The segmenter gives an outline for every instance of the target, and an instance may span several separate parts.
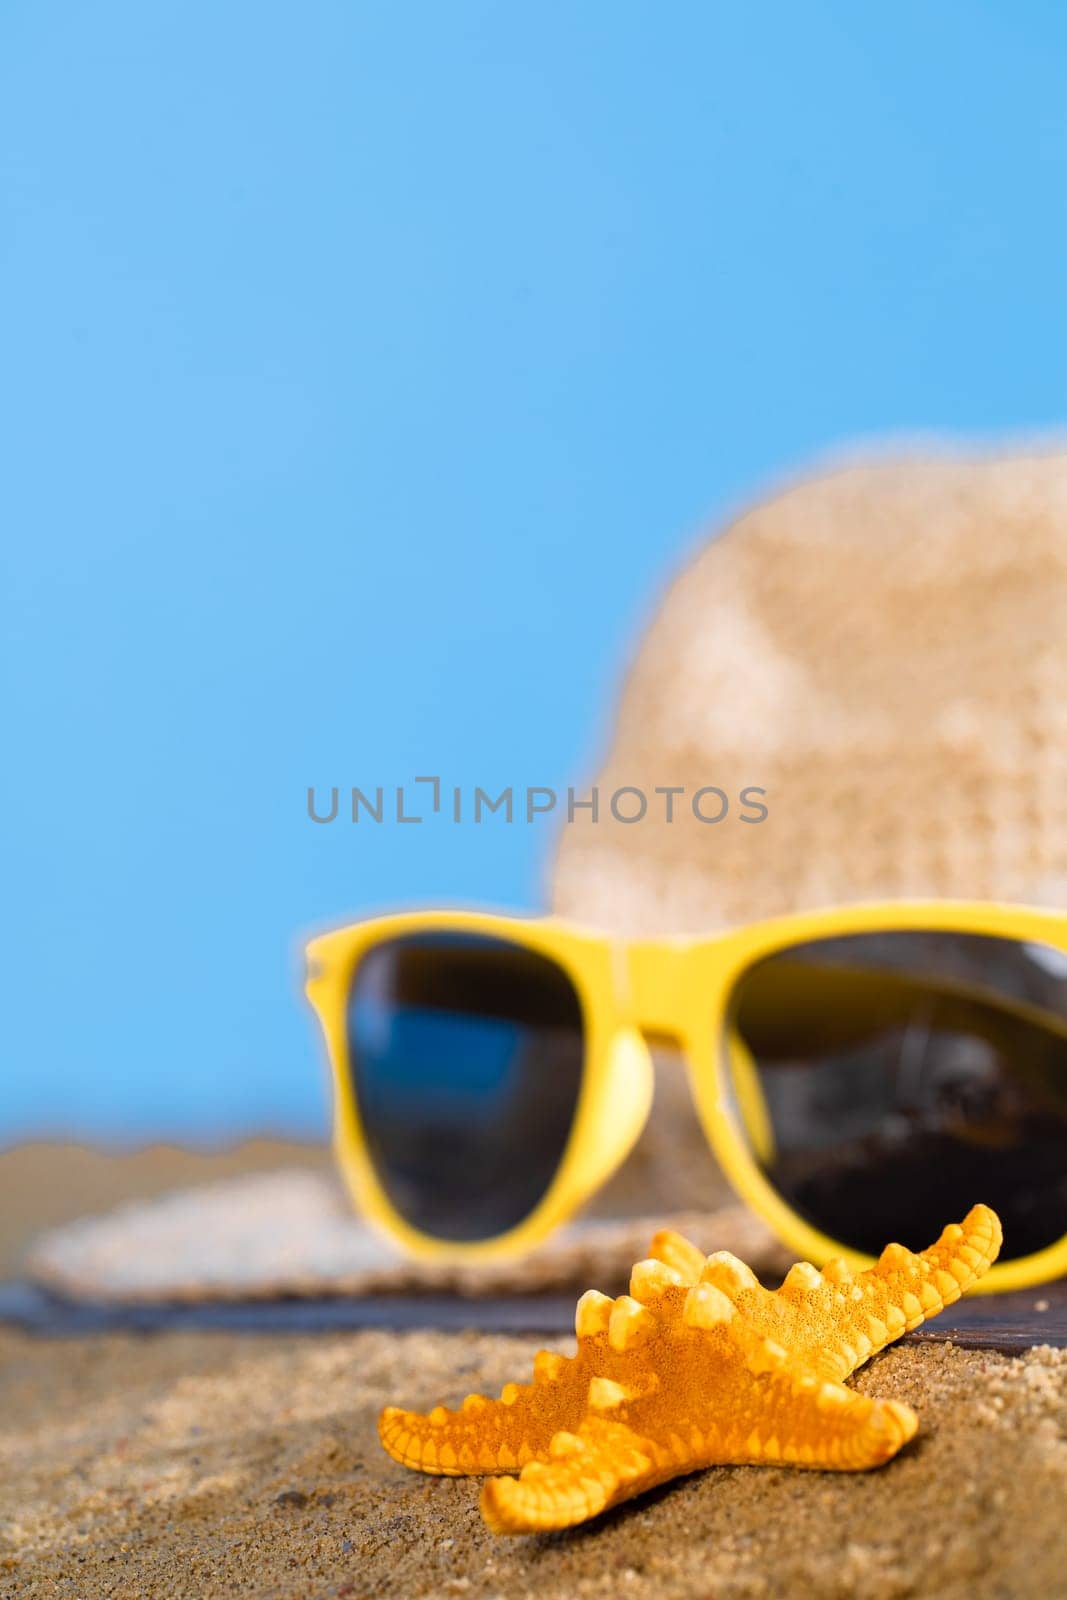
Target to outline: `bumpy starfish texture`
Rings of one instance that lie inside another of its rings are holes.
[[[906,1404],[863,1397],[842,1383],[867,1358],[959,1298],[993,1263],[1001,1246],[1001,1223],[989,1207],[977,1206],[920,1255],[891,1243],[873,1268],[853,1274],[842,1261],[830,1261],[820,1272],[805,1262],[793,1266],[778,1290],[765,1290],[743,1262],[724,1251],[707,1257],[677,1234],[662,1232],[653,1240],[652,1257],[633,1267],[629,1294],[614,1300],[591,1290],[579,1299],[576,1314],[577,1352],[572,1358],[541,1351],[535,1358],[532,1384],[507,1384],[497,1400],[471,1394],[457,1412],[438,1406],[426,1416],[388,1406],[378,1422],[382,1444],[398,1462],[425,1472],[450,1475],[515,1473],[486,1483],[480,1504],[485,1521],[498,1533],[519,1534],[573,1526],[674,1476],[712,1465],[769,1463],[854,1471],[883,1464],[915,1434],[918,1419]]]

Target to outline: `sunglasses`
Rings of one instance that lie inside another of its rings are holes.
[[[791,1250],[819,1265],[834,1255],[864,1266],[890,1237],[918,1250],[943,1220],[982,1200],[1004,1220],[1004,1252],[985,1280],[990,1288],[1025,1288],[1067,1272],[1067,914],[989,903],[891,902],[789,916],[710,937],[622,941],[560,921],[455,911],[391,914],[316,937],[308,945],[307,993],[324,1029],[333,1074],[336,1154],[356,1204],[411,1254],[440,1260],[501,1257],[527,1251],[575,1213],[623,1162],[645,1125],[653,1096],[649,1042],[671,1042],[686,1058],[694,1102],[711,1150],[736,1190]]]

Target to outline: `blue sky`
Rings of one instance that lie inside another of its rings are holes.
[[[166,1131],[214,1139],[256,1126],[319,1132],[325,1104],[317,1042],[297,996],[294,933],[363,909],[425,898],[536,906],[553,827],[316,827],[305,818],[306,785],[397,783],[421,771],[469,782],[566,784],[590,775],[634,633],[703,527],[796,466],[855,439],[922,430],[977,437],[1055,428],[1063,421],[1067,17],[1052,5],[612,4],[174,4],[10,2],[0,17],[1,619],[8,764],[0,796],[7,1002],[0,1084],[0,1139],[46,1130],[125,1139]]]

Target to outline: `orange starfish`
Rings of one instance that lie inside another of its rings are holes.
[[[669,1478],[711,1465],[772,1463],[855,1471],[884,1464],[916,1433],[917,1417],[905,1404],[861,1396],[841,1382],[873,1354],[959,1298],[994,1262],[1002,1242],[999,1218],[980,1205],[920,1255],[891,1243],[874,1267],[854,1275],[842,1261],[830,1261],[821,1273],[805,1262],[795,1265],[775,1292],[762,1288],[749,1268],[725,1251],[706,1257],[679,1235],[663,1231],[653,1240],[652,1257],[633,1267],[629,1294],[613,1300],[592,1290],[580,1297],[576,1313],[577,1354],[570,1358],[542,1351],[535,1358],[531,1385],[506,1384],[498,1400],[469,1395],[458,1412],[438,1406],[426,1416],[387,1406],[378,1422],[383,1447],[400,1463],[432,1474],[513,1474],[486,1483],[481,1500],[482,1515],[493,1530],[514,1535],[575,1525]]]

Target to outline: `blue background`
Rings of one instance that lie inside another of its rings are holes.
[[[306,786],[391,784],[431,771],[462,784],[565,784],[590,776],[633,635],[703,526],[827,447],[886,432],[1046,429],[1063,418],[1067,18],[1053,5],[594,3],[107,3],[8,0],[0,26],[3,376],[0,581],[8,763],[2,788],[4,1021],[0,1137],[57,1129],[124,1138],[165,1131],[214,1137],[257,1126],[316,1132],[325,1119],[317,1045],[298,997],[294,934],[364,908],[425,898],[537,905],[554,826],[316,827],[305,818]]]

